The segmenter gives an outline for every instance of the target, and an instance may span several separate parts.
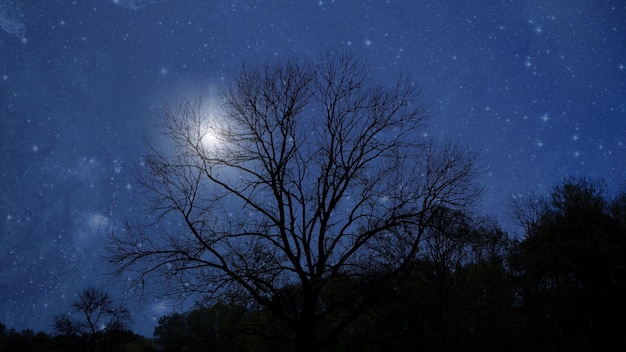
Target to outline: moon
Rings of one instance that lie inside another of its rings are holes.
[[[201,139],[201,143],[205,148],[214,149],[218,147],[221,143],[219,133],[219,129],[215,126],[207,124],[203,129],[203,135]]]
[[[223,124],[222,115],[215,103],[210,103],[204,107],[203,117],[200,122],[199,131],[200,142],[205,149],[212,150],[216,150],[219,146],[223,144],[224,139],[223,130],[224,125]]]

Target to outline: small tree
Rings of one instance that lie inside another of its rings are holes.
[[[82,291],[71,305],[72,309],[69,313],[55,316],[53,322],[54,329],[61,335],[67,338],[69,343],[73,344],[76,337],[80,336],[86,339],[90,350],[94,350],[94,344],[97,338],[115,330],[123,330],[125,326],[130,320],[130,313],[126,308],[121,305],[116,306],[113,301],[109,293],[102,289],[91,287]]]
[[[83,320],[89,333],[93,335],[97,332],[103,330],[120,328],[130,317],[128,310],[121,306],[115,306],[109,294],[104,290],[96,288],[88,288],[83,291],[72,305],[74,311],[82,315]]]
[[[153,274],[174,294],[199,294],[209,297],[226,292],[271,313],[292,330],[288,337],[299,351],[317,350],[331,343],[359,316],[375,293],[415,258],[422,237],[438,208],[460,209],[471,203],[481,191],[474,182],[476,155],[454,144],[438,145],[422,135],[426,113],[413,82],[399,78],[390,88],[371,82],[362,63],[346,54],[330,54],[313,63],[303,59],[244,67],[224,92],[221,108],[208,108],[198,101],[183,101],[162,110],[162,131],[170,143],[165,149],[151,144],[139,180],[146,192],[149,215],[144,221],[129,224],[126,232],[114,234],[111,261],[120,270],[136,270],[138,283]],[[360,293],[326,304],[324,298],[333,282],[347,277],[362,282]]]

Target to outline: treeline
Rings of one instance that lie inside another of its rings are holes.
[[[371,304],[345,329],[335,345],[326,347],[327,351],[474,351],[594,351],[625,350],[626,339],[626,192],[610,199],[601,183],[571,179],[556,187],[549,196],[518,200],[511,209],[524,231],[522,238],[513,239],[492,220],[443,209],[437,215],[437,220],[422,241],[420,255],[376,297],[367,297]],[[186,313],[174,313],[161,318],[151,340],[128,331],[118,318],[123,309],[108,309],[117,314],[111,328],[97,331],[88,329],[81,322],[55,317],[56,337],[27,330],[19,333],[0,324],[0,351],[289,351],[290,331],[276,316],[238,296],[209,305],[200,306]],[[333,282],[323,294],[321,304],[327,307],[350,298],[359,301],[363,286],[376,281],[376,272],[365,277],[341,277]],[[289,300],[283,304],[298,302],[299,292],[295,286],[282,287]],[[333,310],[337,316],[324,317],[329,322],[339,320],[349,307]],[[73,304],[74,309],[81,309],[80,304]]]
[[[89,351],[112,352],[143,352],[158,351],[154,346],[154,342],[125,328],[116,328],[94,334],[68,336],[63,334],[57,334],[51,335],[45,332],[35,332],[29,329],[18,331],[14,329],[7,329],[5,325],[0,322],[0,352],[84,352]]]
[[[463,213],[441,210],[434,225],[422,242],[421,255],[392,282],[344,332],[336,345],[327,347],[328,351],[576,351],[599,351],[622,350],[626,347],[626,192],[610,199],[602,184],[585,180],[570,180],[556,187],[549,196],[517,200],[511,209],[525,231],[520,239],[512,239],[490,219],[476,219]],[[276,318],[248,302],[219,302],[184,314],[175,313],[161,318],[154,334],[157,345],[164,351],[273,351],[288,350],[289,330]],[[377,275],[369,278],[343,278],[333,283],[323,297],[323,306],[343,301],[346,296],[359,300],[360,289]],[[298,300],[298,289],[284,286],[294,301]],[[333,316],[325,319],[332,323]]]

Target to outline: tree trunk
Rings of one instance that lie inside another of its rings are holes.
[[[294,343],[295,351],[302,352],[311,352],[316,351],[314,333],[315,335],[314,327],[314,323],[302,321],[297,328],[295,332]]]
[[[302,311],[300,315],[300,318],[295,330],[294,343],[295,350],[299,352],[310,352],[317,351],[315,335],[316,333],[316,297],[310,293],[305,293],[303,299]]]

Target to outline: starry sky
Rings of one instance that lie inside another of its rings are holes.
[[[506,206],[514,196],[545,193],[565,177],[587,177],[605,180],[610,191],[626,189],[626,3],[620,0],[440,1],[400,0],[74,0],[0,0],[0,229],[0,322],[10,327],[51,331],[52,316],[65,311],[81,289],[91,285],[104,286],[122,300],[122,286],[104,275],[109,269],[102,260],[107,230],[137,213],[138,188],[133,177],[144,151],[141,138],[155,135],[158,108],[174,99],[214,95],[243,62],[295,56],[313,57],[329,50],[347,50],[365,61],[376,81],[387,82],[401,74],[409,75],[422,89],[424,101],[433,111],[424,135],[457,140],[481,150],[486,172],[480,177],[487,190],[478,209],[493,216],[509,230]],[[135,314],[132,330],[150,336],[158,318],[176,308],[173,303],[148,294],[142,302],[127,303]]]

